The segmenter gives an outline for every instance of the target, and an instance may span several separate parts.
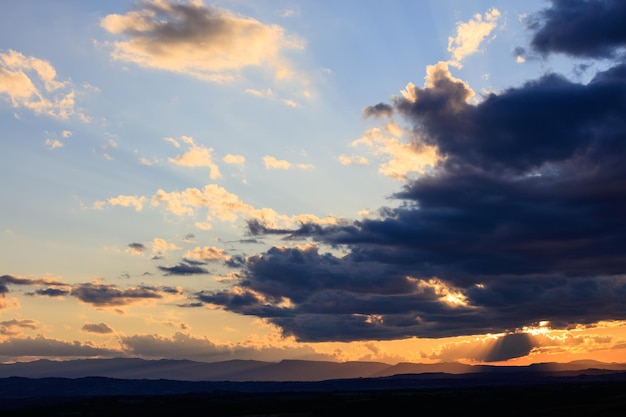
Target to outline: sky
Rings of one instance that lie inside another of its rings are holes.
[[[626,3],[617,0],[431,1],[194,1],[156,0],[103,2],[22,0],[0,4],[0,158],[2,169],[0,229],[0,362],[120,357],[189,359],[210,362],[234,359],[423,362],[515,364],[586,359],[623,363],[626,356],[626,85]]]

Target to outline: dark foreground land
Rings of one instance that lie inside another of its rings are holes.
[[[43,392],[28,397],[0,396],[0,413],[3,417],[40,415],[49,416],[252,416],[386,416],[406,415],[427,416],[437,415],[446,416],[466,415],[493,416],[626,416],[626,381],[621,379],[612,381],[582,380],[532,384],[490,385],[453,384],[449,387],[426,388],[421,385],[417,388],[395,386],[331,391],[325,386],[317,390],[313,387],[291,391],[285,385],[281,390],[259,391],[242,391],[214,390],[210,392],[167,393],[159,394],[72,395],[68,392],[60,396],[47,395]],[[42,380],[5,379],[4,382],[41,384]]]

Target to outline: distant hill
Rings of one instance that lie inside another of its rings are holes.
[[[376,378],[415,374],[435,374],[454,375],[469,374],[540,373],[544,375],[559,375],[599,374],[626,370],[626,364],[579,361],[567,363],[542,363],[525,366],[509,366],[469,365],[457,363],[439,363],[435,364],[403,363],[392,365],[380,362],[341,362],[294,360],[285,360],[278,362],[268,362],[249,360],[235,360],[209,363],[184,360],[147,360],[136,358],[115,358],[113,359],[94,359],[59,361],[41,360],[8,364],[0,364],[0,378],[16,377],[35,378],[70,378],[101,377],[121,379],[142,379],[153,380],[164,379],[178,381],[278,381],[317,381],[360,378]]]

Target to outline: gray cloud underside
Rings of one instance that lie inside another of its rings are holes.
[[[100,334],[106,334],[113,333],[113,329],[105,323],[99,323],[97,324],[87,324],[83,325],[82,330],[86,332],[88,332]]]
[[[8,339],[0,343],[0,357],[12,357],[10,358],[31,356],[42,357],[76,357],[111,356],[120,353],[117,351],[95,347],[83,344],[77,341],[73,342],[68,342],[45,338],[42,335],[35,338],[30,337],[26,338],[16,338]]]
[[[436,337],[506,332],[547,320],[556,328],[626,318],[626,164],[626,63],[617,63],[610,69],[597,73],[588,84],[577,83],[553,73],[487,97],[478,104],[467,103],[468,87],[441,68],[433,73],[428,87],[407,86],[410,95],[397,97],[389,104],[371,106],[365,115],[398,116],[414,127],[415,146],[435,145],[443,158],[433,172],[407,183],[395,196],[406,203],[397,208],[382,208],[380,217],[332,226],[305,224],[298,230],[277,230],[253,221],[248,224],[251,235],[277,234],[289,239],[307,239],[346,250],[344,257],[320,253],[318,247],[276,248],[249,258],[235,288],[221,291],[202,291],[195,296],[201,302],[216,305],[237,313],[262,317],[281,327],[284,333],[303,341],[390,339],[415,336]],[[535,41],[547,32],[558,33],[561,20],[567,18],[574,25],[607,19],[607,27],[613,25],[610,14],[620,15],[626,7],[621,2],[554,2],[536,31]],[[582,51],[569,51],[584,56],[606,55],[606,48],[623,47],[625,39],[616,35],[611,41],[600,30],[587,32],[589,43]],[[445,301],[446,292],[464,297],[457,305]],[[544,47],[545,52],[566,51],[553,45]],[[448,290],[436,289],[437,278]]]
[[[205,263],[186,260],[177,265],[169,267],[163,266],[158,266],[158,269],[166,273],[164,275],[183,275],[206,274],[209,272],[207,269],[200,266],[198,266]]]
[[[9,285],[40,286],[42,285],[55,286],[65,286],[66,284],[62,282],[56,280],[48,279],[40,279],[36,278],[34,279],[17,277],[9,274],[5,274],[0,276],[0,296],[9,292],[8,284]]]
[[[141,287],[125,289],[123,290],[111,285],[86,283],[77,285],[72,288],[71,295],[86,303],[92,304],[96,306],[120,306],[129,304],[135,301],[150,299],[158,299],[163,298],[159,290],[151,287]]]
[[[22,278],[9,275],[2,275],[0,278],[0,297],[9,291],[8,285],[35,286],[45,286],[48,288],[38,289],[33,292],[26,293],[26,295],[55,297],[70,296],[74,297],[83,302],[97,306],[121,306],[133,303],[138,301],[152,299],[162,299],[164,294],[180,295],[180,289],[166,286],[157,287],[144,285],[133,288],[121,289],[113,285],[103,284],[86,283],[70,284],[55,280]]]
[[[141,243],[134,242],[128,244],[128,247],[134,250],[142,252],[143,251],[147,248],[146,247],[145,245]]]
[[[329,356],[317,353],[312,348],[304,346],[289,348],[257,347],[250,347],[239,345],[219,345],[207,339],[194,337],[183,333],[176,333],[170,338],[153,335],[142,335],[126,336],[121,338],[121,343],[124,351],[130,355],[151,358],[181,358],[209,362],[223,361],[237,359],[247,360],[252,359],[259,360],[276,361],[288,358],[306,359],[329,360]]]

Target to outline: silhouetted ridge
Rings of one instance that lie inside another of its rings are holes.
[[[276,363],[251,360],[233,360],[209,363],[186,360],[147,360],[136,358],[116,358],[114,359],[92,359],[61,361],[41,360],[8,364],[0,364],[0,378],[15,377],[39,378],[56,377],[68,378],[101,377],[124,379],[162,379],[184,381],[317,381],[343,379],[388,377],[395,375],[424,374],[434,374],[438,373],[450,375],[470,374],[539,373],[546,375],[565,372],[573,376],[581,373],[594,374],[621,371],[626,371],[626,364],[579,361],[567,363],[540,363],[527,366],[510,366],[470,365],[458,363],[439,363],[435,364],[401,363],[394,365],[377,362],[343,362],[292,360],[284,360]]]

